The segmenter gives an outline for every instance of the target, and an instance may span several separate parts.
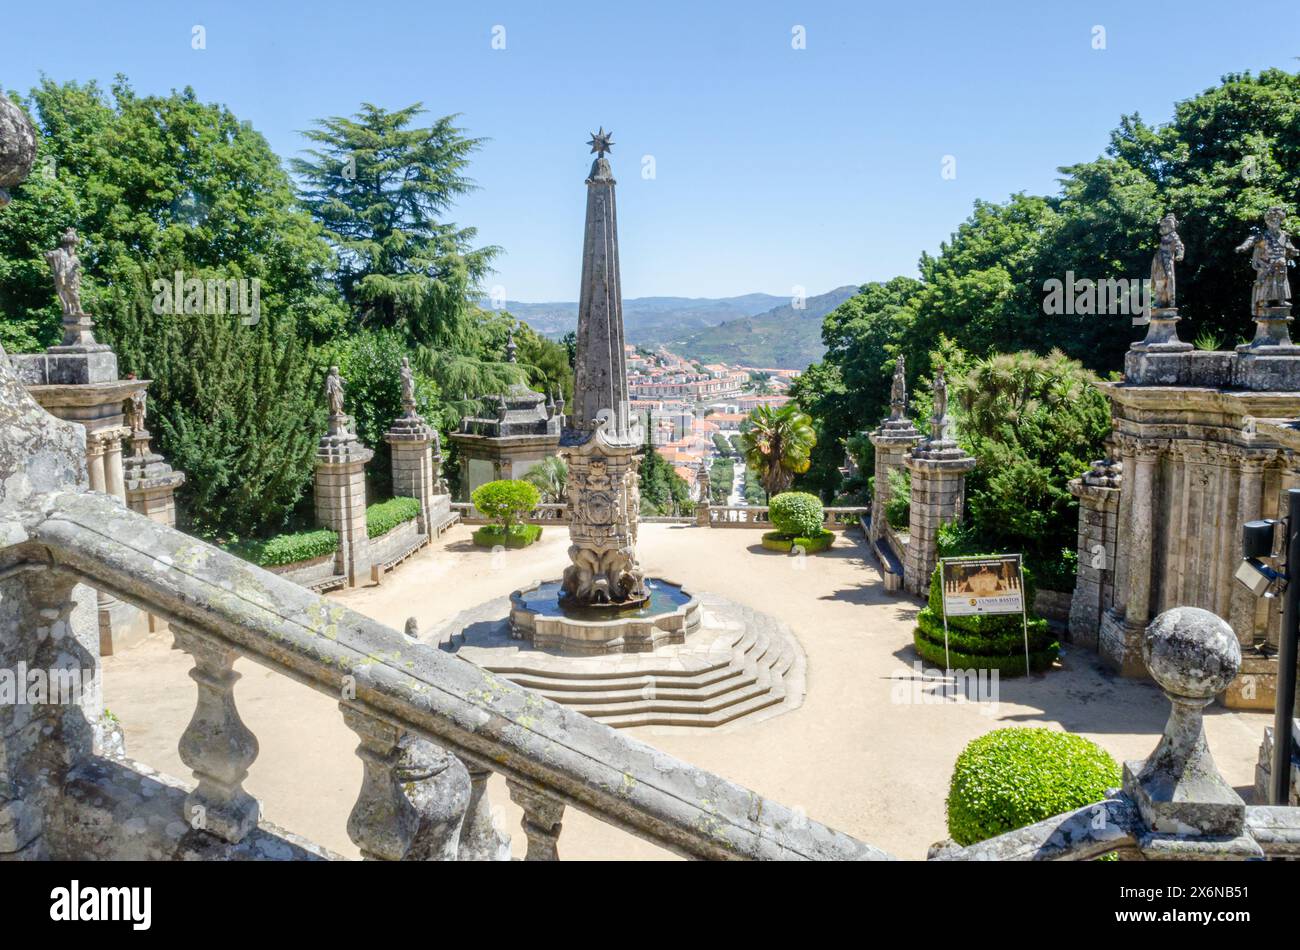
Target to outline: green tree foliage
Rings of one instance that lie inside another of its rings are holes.
[[[763,405],[756,407],[749,415],[750,428],[741,435],[742,451],[749,469],[756,473],[769,497],[788,489],[793,482],[795,475],[807,471],[810,465],[810,455],[817,438],[811,418],[791,403],[779,408]]]
[[[735,464],[734,458],[729,455],[721,455],[714,458],[709,470],[710,480],[710,503],[714,505],[725,505],[729,499],[734,480]]]
[[[1062,551],[1074,548],[1077,529],[1077,504],[1067,489],[1067,482],[1085,471],[1091,459],[1100,455],[1110,421],[1108,402],[1095,386],[1096,376],[1057,349],[1045,356],[1024,352],[997,355],[973,361],[952,373],[951,389],[956,407],[959,439],[978,461],[967,482],[969,524],[977,545],[984,550],[1021,551],[1048,587],[1069,590],[1073,578],[1061,576]]]
[[[658,453],[648,440],[644,447],[639,472],[640,482],[641,514],[653,516],[668,516],[681,514],[690,510],[692,505],[690,487],[669,462]]]
[[[543,503],[552,504],[561,504],[566,502],[568,467],[565,459],[561,456],[551,456],[531,467],[524,475],[524,479],[538,489]]]
[[[138,96],[121,77],[107,94],[96,84],[42,82],[26,101],[38,133],[39,165],[0,220],[0,280],[6,345],[27,349],[56,341],[59,310],[43,255],[64,228],[73,225],[82,237],[83,301],[97,319],[96,335],[116,348],[121,372],[155,380],[150,389],[150,427],[162,452],[189,476],[178,497],[181,526],[199,533],[222,536],[274,533],[287,523],[311,478],[311,452],[324,423],[309,345],[339,327],[343,311],[323,277],[332,257],[322,233],[296,205],[291,181],[261,135],[220,105],[200,103],[191,89],[165,96]],[[153,281],[172,280],[177,269],[186,277],[259,280],[261,320],[251,327],[228,315],[153,313]]]
[[[443,116],[428,127],[414,124],[425,111],[420,102],[392,112],[365,102],[354,116],[322,119],[305,135],[318,146],[291,164],[304,183],[302,200],[339,250],[337,280],[345,300],[363,326],[400,328],[410,341],[442,349],[463,347],[472,333],[475,310],[472,301],[499,248],[473,248],[476,231],[441,220],[456,199],[475,188],[466,174],[470,157],[483,141],[466,137],[454,124],[455,116]]]

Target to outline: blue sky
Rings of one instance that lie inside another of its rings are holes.
[[[1294,3],[1154,2],[786,2],[528,3],[358,2],[82,2],[63,0],[56,5],[26,3],[8,9],[0,85],[26,93],[43,72],[55,80],[108,80],[121,71],[142,94],[193,86],[202,100],[223,102],[262,132],[283,158],[304,147],[299,133],[320,116],[352,113],[363,100],[395,109],[420,99],[434,115],[457,113],[469,133],[488,138],[471,171],[481,190],[459,202],[451,217],[505,250],[491,283],[518,301],[568,300],[577,297],[588,134],[601,124],[614,131],[625,296],[821,292],[840,285],[913,273],[922,250],[935,252],[979,198],[1002,200],[1013,192],[1053,193],[1059,166],[1095,158],[1123,113],[1164,122],[1176,102],[1213,85],[1226,72],[1300,66],[1300,12]],[[206,29],[206,50],[191,48],[192,26]],[[956,178],[941,176],[943,156],[955,157]],[[805,29],[806,49],[791,48],[795,26]],[[1105,27],[1105,49],[1093,49],[1093,27]],[[491,48],[496,26],[504,27],[505,49]],[[655,178],[641,175],[646,155],[654,156]]]

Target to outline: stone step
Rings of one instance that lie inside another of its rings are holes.
[[[732,678],[744,671],[740,666],[723,663],[699,673],[685,676],[676,675],[662,676],[656,672],[624,675],[614,673],[605,678],[586,677],[578,678],[555,676],[534,671],[515,672],[506,668],[490,667],[488,671],[504,676],[518,685],[547,694],[577,695],[586,692],[606,692],[637,691],[643,689],[647,683],[656,683],[658,688],[685,690],[708,688],[719,682]]]
[[[585,714],[599,721],[607,721],[607,717],[620,717],[645,713],[680,714],[695,716],[706,716],[753,699],[770,696],[772,692],[769,686],[757,682],[742,688],[728,691],[722,696],[709,700],[640,699],[636,702],[626,703],[584,705],[577,708]]]
[[[646,669],[609,670],[609,669],[573,667],[567,669],[549,666],[544,669],[516,661],[491,663],[482,667],[495,673],[512,678],[516,675],[544,678],[549,681],[606,681],[613,677],[635,678],[649,675],[661,678],[679,678],[683,680],[726,669],[732,664],[733,657],[721,652],[704,654],[692,654],[693,657],[704,656],[708,658],[695,669],[665,666]],[[525,660],[530,655],[522,652],[518,657]]]
[[[768,691],[739,703],[733,704],[715,712],[705,713],[654,711],[600,717],[600,721],[615,728],[627,728],[636,726],[669,725],[700,727],[717,727],[782,702],[785,696]]]
[[[729,693],[757,684],[760,678],[757,673],[747,673],[741,669],[734,669],[730,676],[712,685],[693,689],[679,689],[675,684],[667,686],[648,683],[636,688],[602,691],[586,690],[580,692],[539,690],[546,698],[583,711],[599,706],[661,701],[678,701],[699,704],[722,697]],[[647,688],[652,685],[655,689],[647,696]],[[516,680],[517,685],[527,685]]]

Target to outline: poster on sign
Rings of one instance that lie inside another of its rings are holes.
[[[944,611],[947,616],[986,614],[1024,614],[1025,606],[1020,558],[1017,554],[994,557],[942,559],[942,574]]]

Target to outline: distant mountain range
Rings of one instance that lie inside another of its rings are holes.
[[[758,293],[726,298],[648,297],[623,300],[625,330],[628,342],[651,349],[663,346],[682,356],[707,362],[724,362],[766,367],[804,369],[824,353],[820,338],[821,318],[859,290],[851,285],[805,299],[803,309],[794,309],[790,298]],[[527,303],[507,300],[504,308],[543,335],[558,338],[577,327],[577,302]]]

